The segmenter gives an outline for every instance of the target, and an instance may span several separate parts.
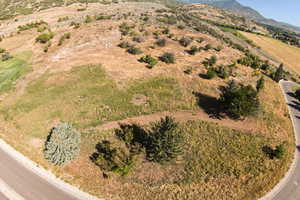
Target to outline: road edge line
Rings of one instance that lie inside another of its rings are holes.
[[[35,174],[44,179],[51,184],[56,187],[76,198],[78,198],[84,200],[103,200],[105,199],[100,199],[96,197],[81,190],[77,187],[68,183],[57,177],[52,173],[43,168],[16,150],[2,139],[0,139],[0,148],[4,151],[14,159],[26,168],[31,171]]]
[[[291,177],[296,168],[296,165],[298,161],[298,159],[296,159],[299,153],[298,152],[296,148],[295,149],[293,157],[293,160],[291,164],[289,169],[284,176],[276,185],[273,189],[263,196],[264,197],[259,198],[259,200],[272,200],[282,189],[287,183],[288,181]],[[295,124],[294,119],[292,116],[292,111],[290,107],[288,106],[287,105],[288,109],[289,115],[292,123],[295,141],[296,147],[300,139],[297,134],[296,131],[296,129],[294,125]],[[285,92],[283,88],[282,83],[285,80],[280,80],[279,82],[279,86],[284,97],[286,104],[288,103],[288,100],[285,94]]]

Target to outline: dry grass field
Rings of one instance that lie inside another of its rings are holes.
[[[237,121],[226,117],[222,119],[211,118],[211,111],[220,95],[219,87],[232,80],[255,87],[257,80],[263,75],[252,68],[236,64],[233,75],[224,79],[217,77],[210,80],[204,77],[208,69],[201,63],[215,55],[217,59],[216,65],[230,65],[243,56],[242,52],[206,32],[197,32],[182,22],[166,24],[156,20],[167,16],[162,14],[167,8],[160,4],[148,3],[118,3],[114,4],[91,4],[87,10],[78,12],[79,5],[45,10],[31,15],[19,16],[17,20],[6,21],[1,29],[7,35],[1,43],[0,47],[6,48],[16,58],[7,62],[0,62],[0,75],[10,68],[18,69],[25,64],[33,69],[3,77],[10,80],[0,103],[0,137],[40,165],[50,170],[59,177],[97,196],[115,200],[168,199],[203,199],[207,200],[224,199],[256,199],[266,193],[283,177],[291,162],[294,142],[293,132],[284,99],[277,83],[265,75],[265,86],[259,94],[260,108],[256,116]],[[126,176],[120,176],[113,174],[108,178],[103,177],[103,172],[90,159],[96,144],[104,140],[111,140],[118,146],[122,145],[115,135],[113,130],[119,122],[135,122],[145,126],[167,114],[174,115],[180,123],[180,129],[187,138],[184,155],[177,161],[169,165],[162,165],[148,161],[142,156],[138,157],[131,173]],[[44,143],[52,127],[62,121],[72,123],[82,134],[81,152],[77,159],[62,167],[53,166],[45,160],[43,155]],[[17,27],[33,21],[35,19],[47,21],[49,29],[53,30],[54,36],[47,52],[42,51],[46,45],[34,41],[39,34],[35,28],[17,33]],[[274,147],[281,143],[285,144],[286,154],[283,159],[271,159],[261,150],[266,146]],[[133,55],[117,45],[122,42],[128,42],[143,50],[141,54]],[[151,69],[137,60],[146,55],[150,55],[157,59],[159,63]],[[204,16],[211,14],[210,19],[224,18],[222,11],[208,7],[216,13],[205,12],[205,5],[195,11],[202,11]],[[159,60],[160,56],[166,52],[174,53],[176,60],[175,64],[167,64]],[[131,27],[129,35],[122,35],[119,27],[124,21]],[[179,40],[183,37],[194,38],[188,48],[180,45]],[[68,32],[72,36],[62,44],[58,45],[60,37]],[[187,53],[192,45],[203,49],[194,55]],[[166,41],[166,46],[159,46],[155,42],[163,37]],[[69,26],[72,22],[80,23],[80,27]],[[86,22],[87,14],[94,19],[90,22]],[[134,37],[142,37],[141,42],[134,41]],[[95,20],[95,16],[101,16],[106,19]],[[204,50],[208,44],[211,48]],[[114,14],[112,18],[105,18]]]
[[[285,64],[285,66],[294,71],[300,74],[300,48],[295,47],[287,44],[275,39],[250,33],[242,32],[241,33],[251,40],[256,44],[259,46],[271,56],[278,60],[279,61]]]

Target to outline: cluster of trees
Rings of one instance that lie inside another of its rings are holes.
[[[251,85],[247,85],[247,86],[241,84],[237,84],[235,81],[231,81],[226,87],[221,87],[221,94],[219,100],[225,112],[231,117],[237,119],[239,119],[246,116],[250,116],[255,114],[258,110],[260,105],[258,97],[258,91],[254,89]],[[263,81],[259,81],[257,87],[260,91],[261,90],[263,86]]]
[[[114,146],[110,141],[101,141],[96,147],[96,152],[91,155],[91,160],[105,172],[113,172],[122,175],[128,174],[134,165],[135,157],[141,154],[145,153],[145,158],[151,162],[156,162],[161,164],[165,164],[177,159],[177,157],[183,154],[185,141],[184,135],[181,131],[177,122],[171,117],[168,116],[152,124],[148,130],[136,124],[130,125],[121,125],[120,129],[117,129],[115,133],[119,140],[123,142],[124,146]]]

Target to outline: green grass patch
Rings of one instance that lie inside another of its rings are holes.
[[[17,55],[13,58],[7,61],[1,62],[0,63],[0,93],[6,92],[10,90],[14,87],[16,80],[18,80],[22,75],[31,70],[31,69],[26,61],[26,60],[30,59],[31,55],[31,52],[24,52],[24,53]]]
[[[190,109],[191,105],[183,99],[181,90],[177,82],[174,78],[162,77],[132,81],[126,89],[119,89],[113,80],[111,80],[100,66],[82,66],[73,69],[72,71],[53,75],[45,75],[40,78],[27,87],[26,93],[16,103],[11,106],[3,106],[1,110],[5,115],[7,120],[24,118],[35,115],[40,122],[56,119],[71,122],[81,128],[85,128],[100,125],[105,122],[123,119],[144,114],[148,114],[163,111],[171,111],[185,109]],[[43,129],[42,123],[36,124],[30,124],[34,122],[24,122],[21,126],[30,128],[30,133],[37,132],[33,135],[40,136],[38,132]],[[139,106],[132,101],[136,95],[141,95],[145,97],[145,102]]]

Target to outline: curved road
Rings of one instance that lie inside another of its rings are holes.
[[[38,168],[34,163],[23,156],[19,153],[14,150],[4,142],[0,139],[0,200],[98,200],[97,198],[87,194],[68,184],[61,181],[45,170]]]
[[[289,110],[291,120],[293,124],[295,136],[295,140],[296,145],[295,149],[294,160],[292,164],[290,169],[286,175],[274,189],[260,200],[299,200],[300,198],[300,140],[300,103],[293,95],[292,88],[296,86],[300,87],[300,85],[296,83],[289,81],[285,81],[281,80],[279,83],[281,87],[283,93]]]

